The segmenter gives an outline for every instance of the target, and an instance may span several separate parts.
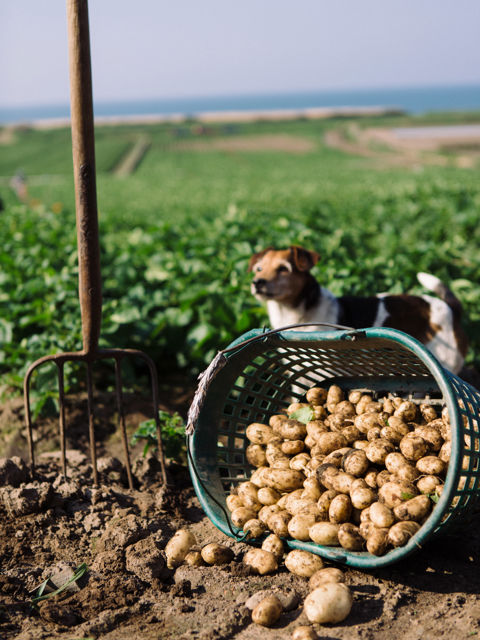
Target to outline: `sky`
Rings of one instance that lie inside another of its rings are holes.
[[[89,6],[94,100],[99,101],[130,100],[284,92],[480,84],[480,0],[243,0],[239,3],[228,0],[90,0]],[[69,103],[68,55],[66,25],[66,5],[64,0],[0,0],[0,107]]]

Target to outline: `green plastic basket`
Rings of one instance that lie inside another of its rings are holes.
[[[389,392],[421,402],[448,407],[452,431],[452,451],[443,493],[428,519],[406,545],[379,557],[363,552],[351,552],[338,547],[329,547],[291,539],[284,540],[289,547],[311,551],[332,561],[359,568],[369,569],[392,564],[421,548],[430,538],[468,525],[475,513],[480,494],[480,392],[443,368],[432,354],[420,343],[403,332],[385,328],[370,328],[365,330],[310,331],[287,330],[271,331],[254,330],[240,337],[217,356],[203,376],[190,411],[188,429],[189,467],[196,493],[204,510],[213,523],[227,535],[243,540],[243,532],[231,524],[225,500],[232,486],[249,478],[253,470],[246,459],[245,450],[249,443],[245,435],[246,427],[253,422],[268,422],[270,416],[285,409],[292,400],[302,400],[307,390],[313,386],[337,383],[344,389],[365,388],[381,395]]]

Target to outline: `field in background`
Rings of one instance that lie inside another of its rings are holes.
[[[206,365],[215,353],[244,331],[268,322],[264,311],[249,293],[248,260],[252,252],[270,245],[302,244],[319,252],[322,258],[314,274],[336,293],[421,292],[415,277],[416,271],[429,271],[448,281],[463,302],[468,316],[466,327],[472,342],[469,362],[480,361],[480,266],[479,255],[480,168],[477,145],[421,151],[412,156],[362,135],[366,129],[480,122],[480,114],[438,114],[430,116],[217,124],[196,123],[102,126],[96,130],[97,182],[100,221],[104,299],[102,345],[142,348],[153,356],[163,376],[181,371],[193,376]],[[0,248],[0,370],[4,390],[20,389],[25,368],[37,357],[60,350],[73,350],[81,347],[80,315],[77,297],[76,240],[70,133],[68,129],[36,130],[0,130],[0,194],[4,208],[0,216],[2,244]],[[467,154],[470,163],[458,161]]]

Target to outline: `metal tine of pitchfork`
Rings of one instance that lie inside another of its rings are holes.
[[[158,441],[158,454],[163,482],[167,485],[167,477],[158,411],[158,379],[155,364],[147,354],[136,349],[98,349],[101,325],[102,299],[95,163],[94,129],[88,11],[88,0],[67,0],[67,16],[69,49],[72,145],[75,186],[77,240],[79,273],[79,297],[81,314],[83,349],[77,352],[66,352],[42,357],[29,366],[24,379],[24,395],[25,415],[31,472],[35,473],[35,462],[30,403],[30,383],[33,371],[50,361],[57,365],[59,398],[59,424],[62,472],[66,477],[66,444],[64,366],[66,362],[82,362],[86,365],[89,441],[94,483],[98,485],[98,473],[96,453],[92,365],[96,360],[113,359],[115,364],[115,383],[119,428],[120,428],[129,487],[133,489],[133,482],[123,406],[121,362],[124,357],[135,357],[144,361],[148,367],[151,381],[154,416]]]

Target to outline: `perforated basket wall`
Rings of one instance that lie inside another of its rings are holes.
[[[260,330],[253,331],[236,340],[225,353],[226,362],[210,383],[197,418],[194,433],[189,437],[190,470],[195,489],[203,508],[213,523],[227,535],[239,536],[243,533],[231,524],[225,500],[232,486],[249,478],[253,470],[246,459],[246,427],[253,422],[268,423],[269,417],[284,410],[292,400],[302,400],[306,391],[312,386],[338,384],[344,389],[365,388],[381,396],[389,392],[421,402],[448,407],[452,429],[452,451],[444,490],[430,517],[406,546],[395,549],[380,558],[365,552],[350,552],[338,547],[327,547],[291,539],[285,540],[288,547],[308,550],[334,561],[357,567],[370,568],[391,564],[420,548],[430,537],[450,531],[459,525],[466,526],[475,513],[480,494],[480,392],[442,368],[436,359],[418,342],[404,333],[391,329],[375,328],[358,331],[334,331],[320,332],[286,331],[266,334]]]

